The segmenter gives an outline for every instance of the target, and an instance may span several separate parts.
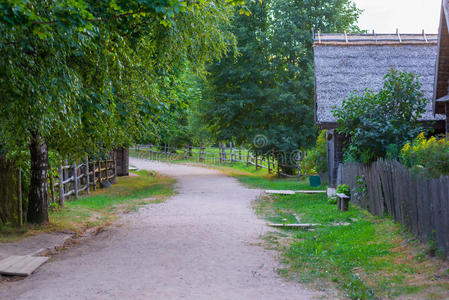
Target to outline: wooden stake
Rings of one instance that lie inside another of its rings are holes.
[[[113,169],[114,167],[113,171],[114,177],[113,182],[116,183],[117,181],[117,164],[116,153],[114,150],[113,155]]]
[[[49,165],[50,175],[49,177],[51,190],[51,195],[52,203],[55,203],[55,191],[54,184],[53,173],[51,165]]]
[[[93,171],[92,169],[93,177],[93,190],[96,191],[96,185],[97,181],[96,176],[96,163],[94,160],[93,165]]]
[[[18,206],[18,226],[21,227],[23,226],[23,218],[22,199],[22,186],[21,175],[21,171],[20,167],[17,171],[17,188]]]
[[[90,195],[90,183],[89,166],[89,159],[90,158],[86,157],[86,161],[85,162],[86,166],[85,171],[86,181],[87,191],[87,195]]]
[[[78,181],[78,170],[76,162],[74,162],[73,167],[74,184],[75,198],[78,199],[78,188],[79,190]]]
[[[59,191],[59,203],[60,207],[64,207],[64,187],[63,183],[64,179],[64,173],[62,165],[60,163],[59,170],[59,187],[58,185]]]

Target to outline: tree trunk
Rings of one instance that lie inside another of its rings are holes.
[[[41,224],[47,222],[48,222],[48,210],[47,187],[48,154],[47,146],[44,138],[35,133],[31,133],[30,148],[31,162],[30,183],[27,218],[29,223]]]

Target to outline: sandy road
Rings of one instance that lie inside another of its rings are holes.
[[[178,194],[162,204],[146,206],[137,213],[130,214],[121,219],[120,224],[65,252],[43,266],[32,276],[22,281],[9,283],[0,290],[0,299],[213,299],[312,299],[323,295],[306,289],[301,285],[283,280],[276,275],[277,264],[274,253],[258,245],[261,241],[260,237],[267,229],[265,222],[257,218],[249,205],[259,195],[261,191],[247,189],[235,180],[213,170],[189,166],[175,165],[132,159],[130,163],[142,169],[151,169],[176,178]]]

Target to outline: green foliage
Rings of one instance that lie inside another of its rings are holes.
[[[52,1],[3,1],[0,5],[0,56],[0,85],[5,101],[0,101],[0,143],[11,158],[19,150],[27,149],[30,132],[43,136],[51,149],[65,156],[81,157],[88,153],[108,152],[111,148],[129,144],[138,138],[147,135],[156,136],[165,125],[161,116],[172,108],[177,109],[182,103],[174,90],[186,68],[185,60],[189,62],[191,72],[203,72],[203,66],[213,59],[219,59],[234,41],[232,34],[225,29],[229,25],[233,1],[222,1],[212,5],[207,1],[93,1],[73,0],[68,2]]]
[[[313,67],[313,41],[312,28],[320,28],[327,32],[341,32],[351,27],[356,21],[360,12],[350,1],[344,0],[331,1],[285,0],[269,1],[247,1],[247,7],[251,14],[242,16],[236,8],[232,31],[237,38],[239,55],[234,51],[229,53],[228,57],[210,66],[209,88],[205,91],[203,116],[213,134],[220,140],[234,141],[240,144],[250,144],[258,136],[264,136],[264,143],[253,143],[253,148],[260,153],[266,153],[272,150],[283,153],[290,153],[294,150],[308,148],[314,141],[316,134],[313,117],[313,94],[314,90]]]
[[[338,200],[337,196],[335,194],[328,197],[328,202],[330,205],[334,205],[337,204]]]
[[[410,143],[405,144],[401,151],[401,162],[408,167],[413,169],[415,172],[434,177],[438,177],[441,175],[449,175],[449,141],[445,138],[440,138],[432,137],[426,140],[424,133],[420,133],[417,138],[416,138]]]
[[[242,1],[228,0],[213,2],[208,1],[136,0],[92,0],[42,1],[38,0],[22,1],[5,0],[0,3],[0,87],[3,99],[0,103],[0,144],[7,157],[24,167],[21,153],[27,150],[35,152],[35,161],[42,158],[41,170],[32,169],[29,207],[37,208],[27,212],[37,211],[36,215],[27,214],[35,223],[47,219],[46,211],[37,209],[45,205],[47,198],[40,186],[41,182],[45,182],[47,149],[55,152],[61,157],[73,159],[108,153],[114,148],[126,146],[143,137],[157,137],[168,125],[163,117],[179,111],[184,103],[175,88],[187,66],[193,72],[204,73],[204,66],[216,59],[220,59],[236,41],[228,29],[234,5]],[[29,149],[32,140],[38,141],[43,147]]]
[[[418,77],[410,73],[402,72],[393,69],[385,76],[383,88],[377,93],[368,89],[362,96],[354,94],[344,101],[341,108],[334,111],[334,115],[338,120],[339,132],[349,138],[345,156],[345,161],[355,161],[368,163],[384,157],[397,158],[400,150],[406,142],[412,139],[423,129],[416,124],[425,111],[427,101],[424,97]]]
[[[336,193],[340,193],[344,194],[348,196],[351,196],[350,191],[350,189],[348,185],[346,184],[342,184],[338,186],[336,190]]]
[[[328,168],[327,163],[327,152],[326,131],[324,130],[320,132],[320,133],[317,139],[315,147],[308,151],[306,157],[303,159],[301,167],[301,173],[303,174],[312,175],[327,172]]]

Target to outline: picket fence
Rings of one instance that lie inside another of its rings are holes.
[[[405,226],[417,237],[422,241],[435,243],[438,248],[449,254],[449,176],[442,176],[437,179],[427,178],[410,173],[409,169],[395,161],[380,160],[369,165],[365,165],[356,163],[340,164],[338,172],[338,182],[349,185],[351,189],[351,201],[374,214],[380,216],[389,215]]]

